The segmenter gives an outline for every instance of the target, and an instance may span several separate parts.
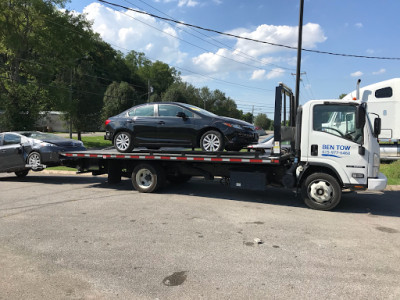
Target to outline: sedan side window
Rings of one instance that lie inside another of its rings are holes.
[[[187,117],[192,118],[194,117],[194,114],[188,110],[179,106],[175,105],[164,104],[160,104],[158,107],[158,115],[161,117],[176,117],[178,112],[183,112],[185,113]]]
[[[21,137],[17,135],[11,134],[5,134],[4,137],[3,145],[8,145],[17,144],[21,143]]]
[[[135,116],[150,117],[154,116],[154,105],[146,105],[138,107],[136,109],[131,111],[127,114],[132,117]]]

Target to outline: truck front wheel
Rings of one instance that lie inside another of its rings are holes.
[[[147,164],[138,164],[134,169],[132,173],[132,183],[135,189],[140,192],[146,193],[150,193],[155,191],[165,184],[165,171],[161,167],[157,165]]]
[[[324,173],[314,173],[307,177],[304,181],[302,185],[302,196],[307,206],[313,209],[320,210],[330,210],[337,206],[341,199],[341,188],[336,178],[328,174]]]

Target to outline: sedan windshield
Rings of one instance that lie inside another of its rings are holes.
[[[193,105],[188,104],[180,103],[181,104],[195,112],[201,113],[201,114],[212,117],[215,117],[218,116],[208,111]]]

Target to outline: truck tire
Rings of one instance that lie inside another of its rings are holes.
[[[224,147],[224,140],[222,134],[219,132],[214,130],[210,130],[210,131],[205,132],[202,136],[200,140],[200,145],[203,151],[210,152],[214,152],[223,151]]]
[[[320,210],[330,210],[337,206],[341,199],[341,188],[336,178],[328,174],[324,173],[314,173],[309,176],[303,181],[302,188],[302,197],[304,201],[307,206],[313,209]]]
[[[138,165],[134,169],[132,173],[132,183],[134,187],[138,192],[149,193],[156,191],[165,184],[165,172],[163,168],[155,164],[151,164],[143,163]]]
[[[131,152],[133,148],[133,142],[131,134],[128,132],[123,131],[117,133],[114,138],[114,145],[118,152],[125,153]]]

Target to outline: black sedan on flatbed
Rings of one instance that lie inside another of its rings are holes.
[[[161,147],[187,147],[194,148],[201,147],[203,151],[214,152],[226,150],[231,151],[237,151],[248,145],[258,141],[258,136],[253,125],[241,120],[219,116],[205,110],[192,105],[174,102],[160,102],[156,103],[149,103],[133,107],[115,116],[108,118],[105,123],[106,133],[104,139],[112,141],[117,150],[124,153],[129,152],[135,147],[146,147],[150,149],[157,149]]]

